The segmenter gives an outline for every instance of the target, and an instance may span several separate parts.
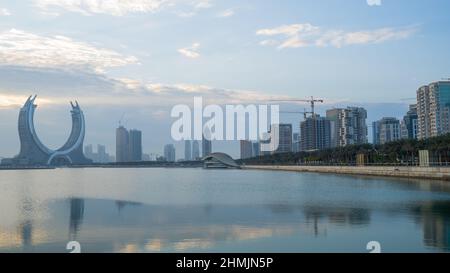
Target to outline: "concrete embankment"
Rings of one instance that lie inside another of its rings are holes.
[[[387,177],[412,178],[417,179],[429,179],[450,181],[450,168],[442,167],[408,167],[366,166],[362,167],[348,166],[284,166],[269,165],[265,166],[245,166],[244,169],[263,170],[289,171],[302,172],[329,173],[335,174],[356,175],[382,176]]]

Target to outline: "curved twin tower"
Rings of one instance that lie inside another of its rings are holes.
[[[37,96],[30,96],[20,111],[18,125],[19,134],[21,147],[19,155],[12,159],[13,164],[24,166],[42,166],[75,165],[89,164],[93,162],[86,158],[83,153],[83,145],[85,134],[85,122],[83,113],[77,102],[71,104],[72,108],[71,112],[72,118],[72,131],[67,141],[60,149],[52,150],[46,147],[39,139],[36,133],[34,125],[34,112],[37,107],[34,103]]]

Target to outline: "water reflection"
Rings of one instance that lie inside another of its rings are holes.
[[[31,221],[29,220],[26,221],[20,224],[19,228],[20,232],[20,237],[21,235],[23,249],[24,251],[28,251],[32,249],[33,243],[32,239],[33,235],[33,226]]]
[[[34,228],[32,220],[21,221],[18,226],[21,248],[14,247],[14,236],[8,238],[4,230],[0,231],[1,251],[20,251],[29,252],[38,251],[65,252],[64,247],[68,240],[60,231],[65,220],[59,216],[66,214],[69,218],[70,240],[79,240],[83,245],[84,252],[132,252],[241,251],[246,249],[259,252],[274,251],[270,247],[285,238],[299,242],[298,246],[280,246],[279,251],[293,252],[298,251],[308,251],[308,247],[314,250],[314,245],[305,245],[305,238],[331,237],[332,242],[339,244],[358,234],[358,230],[370,229],[373,213],[378,219],[392,216],[392,208],[374,211],[366,208],[348,208],[313,206],[295,206],[283,205],[239,207],[227,206],[194,206],[184,207],[157,206],[125,201],[73,198],[48,203],[49,218],[37,224],[38,228]],[[449,250],[450,242],[450,202],[428,202],[409,205],[408,210],[411,216],[422,225],[423,241],[425,246],[432,247],[436,250]],[[350,230],[350,234],[344,233],[338,237],[330,234],[339,229]],[[60,209],[67,203],[71,204],[66,213]],[[351,248],[347,249],[343,246],[343,251],[356,251]],[[260,250],[257,246],[264,246],[269,248]],[[47,231],[47,236],[42,236],[43,230]],[[32,240],[39,237],[41,240]],[[24,206],[24,210],[30,207]]]
[[[323,225],[322,231],[320,232],[319,224],[326,221],[331,225],[342,226],[368,226],[370,223],[371,217],[369,209],[361,208],[347,208],[325,207],[318,207],[308,206],[303,209],[304,214],[306,219],[306,224],[313,227],[314,233],[316,237],[322,234],[327,234],[327,225]]]
[[[142,203],[135,202],[119,201],[114,202],[116,203],[117,208],[119,212],[123,210],[126,206],[140,206],[141,204]]]
[[[423,231],[423,236],[424,244],[430,247],[435,247],[439,249],[445,250],[449,250],[450,246],[450,203],[446,202],[434,202],[430,203],[428,202],[419,207],[414,208],[414,212],[417,214],[419,222],[421,222]]]
[[[131,174],[124,170],[112,170],[117,173],[100,176],[104,170],[63,170],[59,175],[50,176],[44,172],[34,173],[14,173],[10,181],[4,182],[4,175],[0,180],[0,252],[66,252],[65,247],[68,241],[80,241],[84,252],[363,252],[367,243],[374,240],[382,242],[384,251],[393,252],[409,251],[418,252],[450,251],[450,198],[449,183],[394,180],[287,173],[229,171],[217,173],[200,170],[156,170],[133,170]],[[60,181],[51,179],[60,176]],[[91,177],[99,177],[94,182]]]
[[[84,213],[84,200],[82,199],[72,198],[74,199],[70,199],[70,222],[69,227],[70,231],[70,240],[72,241],[76,241],[77,239],[77,234],[81,228],[81,225],[83,221]]]

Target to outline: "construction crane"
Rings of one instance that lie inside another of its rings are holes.
[[[296,112],[298,111],[283,111],[279,113],[286,114],[303,114],[304,116],[305,121],[307,118],[307,114],[314,114],[311,112],[306,111],[306,109],[303,110],[305,111]]]
[[[123,113],[119,121],[118,120],[119,126],[120,127],[121,127],[124,119],[125,118],[125,114],[127,113]]]
[[[410,98],[403,98],[399,100],[401,101],[412,101],[417,99],[417,97],[412,97]]]
[[[324,100],[320,99],[315,99],[312,95],[310,100],[303,99],[305,100],[298,99],[294,99],[278,100],[274,100],[272,101],[279,102],[309,102],[311,105],[311,113],[314,118],[315,116],[315,104],[318,103],[324,103]]]

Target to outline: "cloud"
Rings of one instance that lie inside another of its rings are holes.
[[[199,43],[195,43],[189,47],[178,49],[178,52],[184,56],[188,58],[195,59],[200,57],[200,53],[198,52],[200,45]]]
[[[350,32],[342,30],[326,30],[308,23],[300,24],[285,25],[270,29],[261,29],[256,32],[257,36],[280,37],[277,39],[264,40],[259,43],[264,46],[276,46],[280,49],[289,48],[296,48],[313,46],[320,47],[326,47],[330,46],[338,48],[351,45],[374,44],[395,40],[406,39],[413,35],[418,30],[416,26],[399,28],[382,28],[373,30],[369,30]]]
[[[53,13],[62,10],[64,11],[80,13],[84,15],[103,14],[108,14],[114,16],[123,16],[132,13],[154,13],[166,9],[173,8],[179,5],[188,7],[192,9],[202,9],[211,7],[212,5],[210,0],[106,0],[63,0],[65,1],[57,0],[34,0],[36,6],[44,12],[46,13],[51,12]]]
[[[85,105],[104,106],[116,106],[120,107],[131,106],[171,107],[181,103],[190,104],[195,96],[200,96],[204,98],[205,103],[226,104],[268,103],[272,100],[282,100],[291,98],[287,96],[265,94],[265,93],[253,90],[244,90],[230,89],[190,83],[170,83],[146,82],[129,78],[111,78],[104,74],[98,74],[79,71],[69,71],[45,68],[33,68],[13,66],[0,66],[0,101],[2,107],[14,107],[22,104],[29,95],[35,93],[39,95],[40,100],[45,100],[47,105],[66,105],[68,101],[76,99]]]
[[[28,67],[55,68],[70,69],[86,69],[98,72],[103,72],[106,68],[119,67],[139,63],[135,57],[124,56],[119,53],[108,49],[100,48],[84,42],[75,41],[70,38],[62,36],[41,36],[20,30],[12,29],[8,31],[0,32],[0,65],[14,65]]]
[[[9,10],[5,8],[1,8],[0,11],[0,16],[10,16],[12,15],[10,11]]]
[[[203,9],[212,7],[212,0],[195,0],[190,2],[194,5],[195,8],[199,9]]]
[[[150,95],[159,97],[163,101],[174,103],[191,103],[194,97],[202,97],[206,103],[223,105],[226,104],[246,104],[255,103],[266,104],[276,100],[288,100],[292,98],[288,96],[266,94],[261,92],[248,90],[241,90],[221,88],[195,84],[183,83],[174,84],[154,83],[143,83],[137,84],[137,82],[130,80],[126,80],[125,82],[133,81],[133,86],[135,90],[134,94],[139,95]]]
[[[224,18],[231,17],[235,15],[235,11],[232,9],[229,9],[225,10],[219,13],[218,16],[219,17]]]
[[[381,6],[382,4],[382,0],[367,0],[367,4],[370,6]]]
[[[23,104],[26,99],[26,97],[24,96],[18,96],[10,95],[0,94],[0,109],[11,108],[15,108],[19,107]]]

